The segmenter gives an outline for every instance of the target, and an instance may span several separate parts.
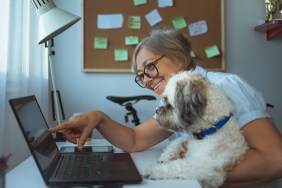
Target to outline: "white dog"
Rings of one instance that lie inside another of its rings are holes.
[[[189,133],[194,136],[187,137],[183,137],[176,139],[165,149],[160,158],[158,164],[145,170],[144,177],[151,179],[192,179],[196,180],[205,188],[216,188],[221,186],[225,180],[227,171],[231,169],[236,164],[240,162],[249,148],[240,130],[236,120],[232,114],[232,106],[222,90],[210,82],[203,76],[193,71],[186,71],[175,75],[169,80],[163,95],[165,104],[157,109],[157,120],[161,127],[176,132],[184,132]]]

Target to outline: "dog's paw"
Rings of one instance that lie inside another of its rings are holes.
[[[164,179],[162,178],[160,173],[162,173],[156,168],[158,167],[149,167],[151,168],[147,168],[143,173],[143,176],[144,178],[153,180]]]
[[[177,173],[173,173],[172,170],[172,166],[167,163],[165,164],[158,164],[154,166],[147,168],[143,173],[143,177],[147,179],[157,180],[168,179],[175,179]]]
[[[142,174],[144,178],[149,179],[155,180],[172,179],[182,179],[184,178],[182,169],[181,168],[177,168],[176,164],[173,162],[174,163],[170,163],[158,164],[154,166],[147,168]]]

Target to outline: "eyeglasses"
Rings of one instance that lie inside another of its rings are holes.
[[[159,72],[156,66],[156,65],[160,59],[161,59],[166,56],[164,55],[162,56],[153,62],[150,63],[145,66],[144,69],[143,73],[139,74],[135,77],[135,81],[140,87],[145,88],[146,86],[146,84],[144,82],[144,78],[145,76],[149,78],[156,78],[158,76]]]

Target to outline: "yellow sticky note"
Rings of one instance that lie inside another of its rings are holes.
[[[95,37],[94,40],[94,48],[97,49],[107,49],[108,47],[108,39],[105,37]]]
[[[176,19],[175,17],[172,21],[173,25],[175,29],[182,29],[187,27],[187,25],[186,21],[184,17],[177,17]]]
[[[147,2],[147,0],[133,0],[135,6],[142,5],[142,4],[146,4]]]
[[[126,49],[115,49],[114,51],[115,61],[128,61],[128,50]]]
[[[220,55],[220,52],[217,46],[218,45],[213,45],[208,47],[205,49],[205,51],[208,58],[209,58]]]
[[[128,19],[128,27],[131,29],[141,29],[141,17],[139,16],[129,16]]]
[[[139,40],[138,36],[126,36],[125,39],[125,44],[128,45],[134,45],[138,44]]]

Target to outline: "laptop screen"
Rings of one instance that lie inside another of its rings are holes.
[[[22,131],[27,142],[30,143],[29,146],[32,153],[36,156],[35,159],[42,173],[47,173],[48,169],[51,165],[55,158],[59,157],[59,152],[51,134],[49,133],[47,124],[40,108],[35,97],[35,96],[22,97],[24,98],[14,99],[10,100],[10,103],[15,114]]]

